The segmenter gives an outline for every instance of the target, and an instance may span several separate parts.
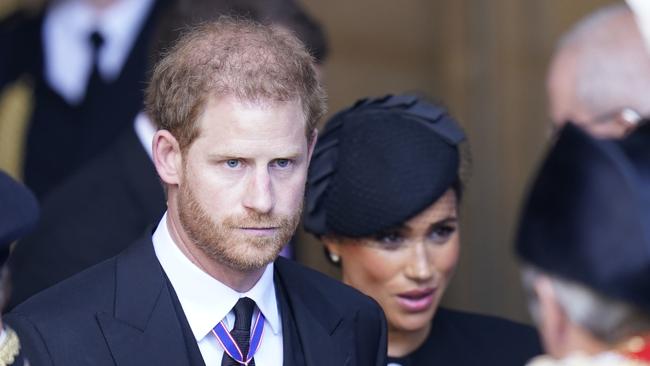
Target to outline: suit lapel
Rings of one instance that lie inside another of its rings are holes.
[[[277,278],[284,289],[284,293],[293,315],[300,340],[303,349],[304,359],[307,365],[314,366],[346,365],[350,364],[352,357],[352,348],[354,344],[353,333],[350,322],[344,320],[342,314],[338,312],[332,302],[314,287],[307,283],[297,280],[302,275],[296,265],[283,258],[278,258],[275,265]]]
[[[118,366],[139,365],[185,365],[190,364],[181,326],[169,291],[166,285],[164,274],[156,258],[150,238],[144,238],[119,256],[116,261],[116,289],[114,314],[98,313],[97,319],[115,362]]]

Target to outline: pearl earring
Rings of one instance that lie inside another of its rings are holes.
[[[340,261],[340,256],[336,254],[332,253],[329,253],[329,257],[332,262],[335,263],[339,263]]]

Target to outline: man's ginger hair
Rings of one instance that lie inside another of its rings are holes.
[[[256,103],[300,101],[306,120],[305,132],[308,139],[312,137],[318,121],[325,112],[325,93],[317,77],[314,60],[299,39],[283,28],[258,23],[251,20],[227,17],[221,17],[216,21],[199,24],[185,32],[156,65],[146,92],[146,110],[158,128],[170,131],[177,140],[182,151],[187,149],[199,134],[197,122],[208,101],[233,96],[239,101]]]

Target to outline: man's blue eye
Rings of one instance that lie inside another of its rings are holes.
[[[285,168],[289,166],[290,164],[290,160],[288,159],[277,159],[275,163],[278,167],[283,168]]]
[[[240,162],[238,160],[234,159],[230,159],[226,161],[226,164],[231,168],[235,168],[239,166]]]

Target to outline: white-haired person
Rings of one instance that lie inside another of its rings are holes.
[[[650,91],[650,58],[642,32],[645,27],[626,4],[622,2],[607,6],[587,15],[562,36],[558,43],[551,61],[547,77],[547,93],[553,129],[557,131],[570,120],[594,136],[610,138],[620,138],[631,132],[638,124],[641,116],[650,114],[650,105],[646,97]]]
[[[650,365],[650,125],[645,124],[623,140],[598,140],[574,125],[569,124],[560,131],[557,140],[545,160],[532,187],[522,213],[516,247],[523,266],[524,283],[529,295],[532,314],[537,323],[547,354],[530,362],[530,366],[565,365]]]

